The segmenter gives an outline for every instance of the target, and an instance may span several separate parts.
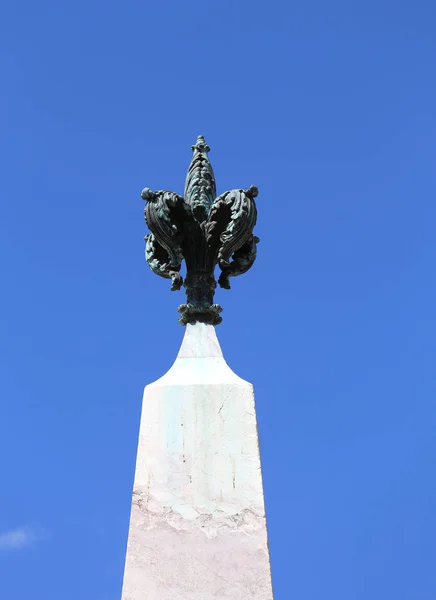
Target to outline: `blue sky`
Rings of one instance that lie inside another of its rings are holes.
[[[209,143],[219,191],[256,184],[259,188],[259,257],[253,269],[215,297],[225,307],[218,333],[226,358],[236,372],[255,384],[276,600],[433,600],[436,596],[436,423],[435,138],[435,5],[430,0],[346,2],[249,2],[245,0],[110,3],[93,0],[70,2],[15,0],[2,6],[0,45],[3,92],[0,96],[2,217],[0,221],[2,274],[0,355],[1,383],[0,422],[0,596],[8,600],[119,600],[120,596],[142,389],[171,366],[183,334],[175,312],[184,295],[170,292],[168,282],[153,275],[144,260],[142,187],[182,191],[192,143],[201,132]]]

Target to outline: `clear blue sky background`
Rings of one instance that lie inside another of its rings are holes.
[[[258,184],[260,254],[251,272],[233,281],[232,292],[219,290],[216,298],[225,308],[218,332],[229,365],[255,384],[276,600],[434,600],[436,596],[436,488],[435,273],[436,5],[430,0],[251,2],[247,0],[140,2],[11,0],[1,8],[1,228],[0,597],[5,600],[120,600],[142,389],[171,366],[183,334],[175,312],[183,293],[170,293],[168,282],[153,275],[144,260],[142,187],[182,191],[192,143],[201,132],[209,143],[219,191]]]

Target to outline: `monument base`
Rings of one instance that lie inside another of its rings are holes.
[[[122,600],[273,600],[254,399],[252,385],[234,374],[224,360],[213,326],[197,323],[186,327],[185,337],[174,365],[163,377],[145,388],[139,440]]]

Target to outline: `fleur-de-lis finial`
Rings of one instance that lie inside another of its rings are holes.
[[[146,238],[146,258],[150,267],[156,274],[172,280],[171,290],[178,290],[183,284],[187,294],[187,302],[178,308],[181,324],[200,322],[216,325],[221,322],[221,307],[213,302],[216,285],[214,274],[216,264],[222,270],[217,283],[224,289],[230,289],[229,278],[244,273],[250,269],[256,258],[256,245],[259,240],[253,233],[257,212],[254,199],[258,192],[254,185],[247,190],[238,189],[229,191],[217,197],[214,173],[208,157],[209,148],[203,136],[199,136],[196,143],[192,146],[193,156],[186,178],[184,198],[172,192],[162,190],[153,193],[148,187],[142,191],[142,197],[147,203],[145,209],[146,222],[151,232]],[[183,282],[180,270],[183,259],[186,264],[186,276]]]

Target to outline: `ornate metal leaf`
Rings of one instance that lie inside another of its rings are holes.
[[[199,136],[196,144],[192,148],[194,153],[186,178],[184,195],[186,203],[191,206],[192,212],[196,219],[201,222],[206,219],[212,204],[216,196],[216,188],[215,179],[212,167],[207,154],[210,150],[209,146],[205,143],[203,136]]]
[[[218,280],[218,284],[225,289],[230,289],[229,277],[232,277],[243,274],[249,270],[255,261],[257,253],[257,244],[259,240],[258,236],[251,235],[245,244],[235,252],[232,257],[232,261],[227,266],[223,266],[221,274]]]
[[[183,283],[183,279],[179,273],[180,265],[173,267],[169,264],[170,259],[168,253],[157,241],[153,234],[149,234],[146,238],[146,259],[152,271],[163,278],[172,279],[171,291],[179,290]]]
[[[147,225],[152,233],[147,239],[146,252],[146,258],[153,272],[163,277],[173,279],[172,289],[180,289],[182,282],[179,272],[183,258],[181,247],[181,241],[182,237],[180,229],[172,214],[177,205],[183,203],[183,198],[173,192],[163,191],[153,192],[147,188],[142,191],[142,196],[147,202],[144,213]]]
[[[229,260],[232,254],[244,246],[250,238],[257,219],[257,211],[254,198],[257,194],[257,188],[253,187],[246,191],[242,190],[233,190],[225,193],[217,198],[211,208],[207,233],[209,243],[213,245],[216,240],[217,235],[219,234],[218,264],[223,269],[228,269],[230,265]]]

